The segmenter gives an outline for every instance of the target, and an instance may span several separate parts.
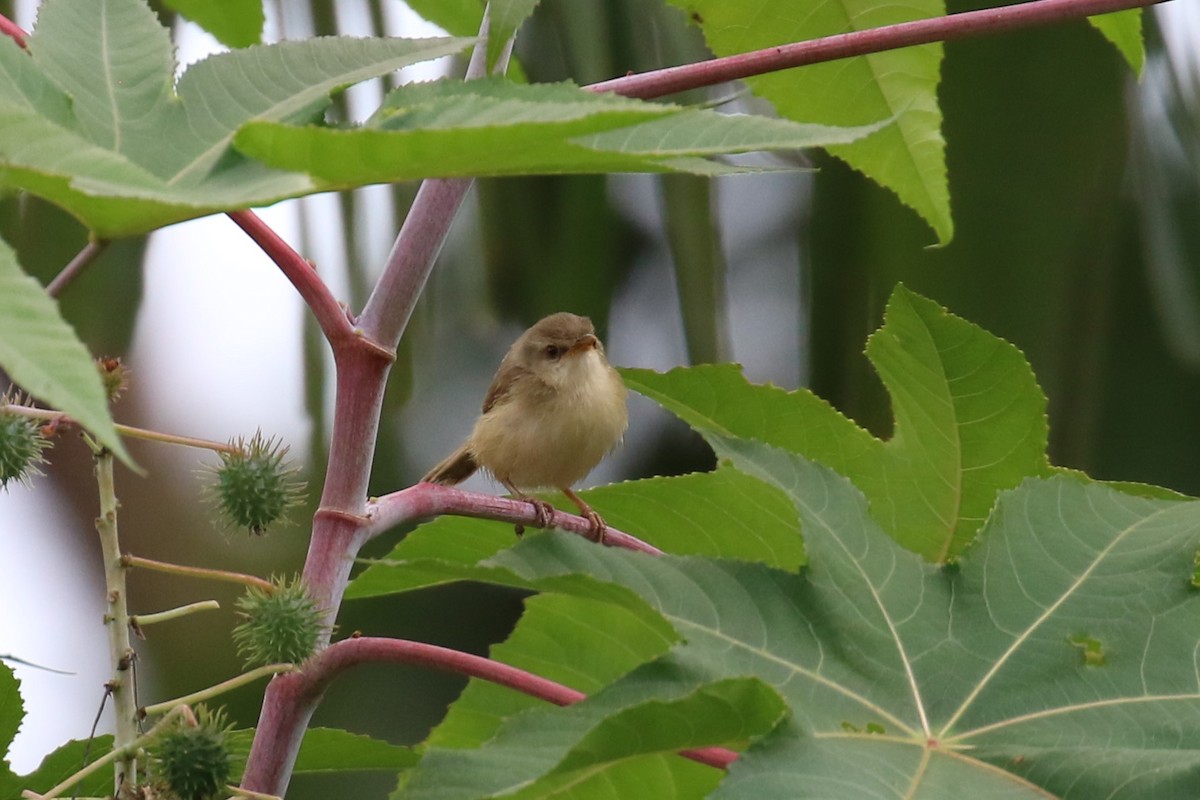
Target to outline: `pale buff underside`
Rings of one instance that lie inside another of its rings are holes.
[[[503,402],[494,406],[477,421],[467,445],[476,463],[502,481],[523,489],[570,487],[584,478],[619,442],[627,426],[626,391],[620,377],[594,349],[576,356],[568,355],[562,369],[553,370],[557,391],[544,395],[534,404]],[[497,458],[502,452],[505,456],[502,462]]]

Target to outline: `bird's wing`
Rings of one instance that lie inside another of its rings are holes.
[[[486,414],[496,405],[504,402],[511,393],[516,385],[534,378],[532,372],[523,367],[513,367],[511,379],[502,385],[494,380],[485,398],[482,409],[482,413]]]

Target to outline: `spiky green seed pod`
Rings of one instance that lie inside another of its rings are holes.
[[[210,489],[216,500],[223,515],[231,525],[248,529],[252,534],[263,534],[269,526],[282,518],[287,510],[299,500],[304,484],[296,479],[297,470],[284,461],[289,448],[280,445],[273,437],[264,439],[260,430],[248,441],[239,439],[231,443],[237,452],[220,454],[221,465],[213,469],[215,480]]]
[[[322,615],[300,578],[289,581],[282,578],[273,578],[274,591],[267,591],[258,587],[249,587],[244,595],[235,602],[240,614],[246,621],[234,628],[233,637],[248,667],[277,663],[299,664],[313,654],[321,637],[329,630],[322,622]]]
[[[162,794],[182,800],[207,800],[228,795],[227,788],[232,770],[232,759],[228,744],[228,734],[232,726],[227,725],[223,712],[209,710],[201,705],[195,709],[195,725],[181,721],[160,734],[149,748],[153,781]]]
[[[39,425],[33,420],[11,412],[0,412],[0,488],[6,489],[10,481],[28,483],[30,477],[41,474],[38,466],[45,463],[41,453],[50,446],[48,440],[43,436]]]

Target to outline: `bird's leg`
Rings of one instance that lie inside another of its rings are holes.
[[[564,487],[560,490],[578,507],[583,517],[589,521],[595,541],[599,544],[604,544],[604,539],[607,526],[602,517],[596,512],[581,498],[568,487]]]
[[[530,503],[535,511],[537,528],[551,528],[555,508],[546,501],[526,495],[507,480],[501,480],[502,484],[507,488],[514,497]],[[515,534],[519,537],[524,534],[524,526],[518,523],[514,525]]]

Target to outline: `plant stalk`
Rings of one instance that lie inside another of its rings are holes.
[[[165,573],[192,577],[223,582],[237,583],[243,585],[256,587],[268,592],[274,592],[275,588],[270,581],[252,575],[216,569],[193,567],[168,563],[126,554],[121,557],[123,566],[142,568]]]
[[[220,606],[216,600],[207,600],[192,603],[155,613],[136,615],[131,615],[130,623],[134,631],[147,626],[180,618],[199,612],[213,610],[219,610]]]
[[[72,259],[46,287],[46,293],[55,298],[90,265],[108,246],[109,240],[92,240]]]
[[[139,713],[140,718],[166,712],[179,705],[190,705],[208,700],[231,690],[255,681],[263,677],[295,671],[297,666],[289,663],[278,663],[259,667],[214,685],[181,697],[143,707]]]
[[[115,794],[119,797],[134,790],[138,784],[136,753],[130,747],[139,736],[135,676],[136,653],[131,646],[126,584],[126,568],[122,561],[118,537],[117,516],[118,503],[115,492],[112,453],[102,449],[95,455],[95,472],[99,489],[100,514],[95,523],[101,543],[105,577],[107,605],[104,621],[107,628],[112,676],[107,684],[113,700],[115,720],[114,749],[123,752],[116,762],[114,778]]]
[[[1166,0],[1033,0],[1006,6],[964,12],[824,37],[673,67],[620,77],[584,87],[594,92],[612,92],[627,97],[650,99],[787,69],[912,46],[1000,33],[1154,5]]]

